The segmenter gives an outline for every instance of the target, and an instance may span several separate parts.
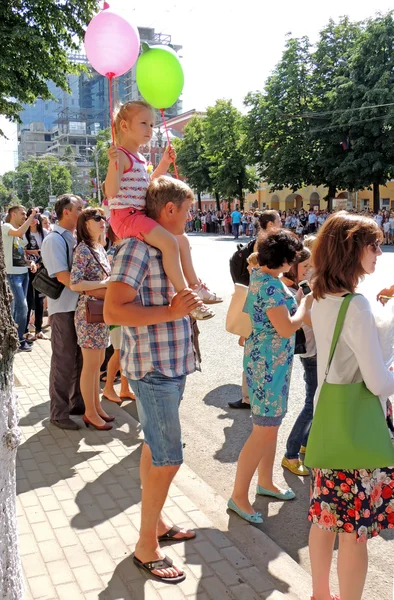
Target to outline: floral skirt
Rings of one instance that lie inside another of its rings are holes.
[[[381,530],[388,528],[394,529],[394,467],[381,468],[383,469],[342,471],[323,469],[312,469],[311,486],[311,499],[308,520],[324,529],[337,533],[356,533],[358,541],[364,541],[379,534]]]

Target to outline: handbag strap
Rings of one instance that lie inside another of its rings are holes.
[[[343,326],[345,319],[346,314],[350,303],[352,298],[361,294],[352,294],[348,293],[343,300],[340,308],[335,327],[330,350],[328,362],[325,374],[325,378],[324,381],[326,381],[330,368],[337,345]]]
[[[110,273],[108,273],[102,264],[99,260],[95,253],[88,245],[89,250],[96,261],[99,265],[100,267],[107,277],[111,276],[110,275]]]

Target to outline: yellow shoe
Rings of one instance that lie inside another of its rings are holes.
[[[300,476],[308,476],[309,472],[307,468],[305,467],[303,463],[298,460],[297,462],[292,462],[288,459],[285,457],[283,457],[282,462],[282,467],[286,468],[287,469],[294,474]]]
[[[304,456],[306,452],[306,448],[305,446],[301,446],[300,449],[300,454],[304,454]]]

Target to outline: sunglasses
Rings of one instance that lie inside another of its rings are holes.
[[[106,220],[105,216],[99,214],[95,214],[97,215],[94,215],[88,219],[86,220],[94,220],[96,222],[100,222],[102,219],[105,223],[106,221]]]
[[[381,243],[379,240],[375,240],[375,241],[368,244],[368,246],[370,246],[375,253],[380,249]]]

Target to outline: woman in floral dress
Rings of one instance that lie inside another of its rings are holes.
[[[386,403],[386,398],[394,394],[394,373],[387,368],[384,362],[374,317],[368,300],[359,294],[351,299],[330,367],[326,373],[332,339],[340,308],[345,296],[355,291],[361,277],[375,271],[377,257],[382,254],[380,247],[383,236],[379,227],[373,219],[354,215],[342,211],[329,218],[322,227],[315,243],[313,256],[315,272],[312,280],[314,301],[311,313],[317,348],[318,386],[314,404],[319,402],[320,389],[324,380],[332,384],[349,384],[363,381],[370,391],[381,398],[383,407]],[[324,600],[331,598],[329,580],[331,562],[336,535],[339,534],[338,573],[341,600],[361,600],[368,566],[367,540],[377,535],[386,528],[394,529],[394,466],[377,465],[376,469],[343,470],[331,469],[312,469],[309,519],[312,523],[309,540],[309,548],[312,571],[313,589],[313,600]]]
[[[101,406],[99,394],[100,390],[99,376],[100,372],[100,367],[104,359],[105,350],[109,342],[109,327],[104,323],[88,323],[86,319],[86,299],[104,298],[110,272],[110,267],[106,253],[100,241],[105,230],[105,219],[102,209],[89,207],[83,210],[78,219],[77,226],[77,238],[78,244],[74,252],[70,283],[70,288],[80,294],[75,314],[75,322],[78,344],[81,348],[83,357],[83,365],[81,375],[81,391],[85,405],[85,414],[83,418],[86,426],[91,425],[97,429],[112,429],[110,423],[115,418],[108,415]]]
[[[252,271],[248,297],[244,309],[250,316],[252,324],[252,333],[245,344],[244,366],[252,414],[253,430],[242,450],[238,461],[236,477],[232,496],[228,503],[228,507],[244,519],[253,523],[262,523],[261,514],[255,512],[249,501],[249,487],[254,473],[258,467],[258,479],[257,494],[288,500],[294,498],[293,490],[281,490],[273,481],[273,468],[279,427],[287,411],[287,403],[294,350],[294,334],[308,316],[311,300],[310,296],[301,299],[299,309],[293,295],[284,285],[279,278],[281,274],[286,273],[302,248],[302,243],[289,232],[280,231],[269,235],[258,243],[258,261],[261,267]]]

